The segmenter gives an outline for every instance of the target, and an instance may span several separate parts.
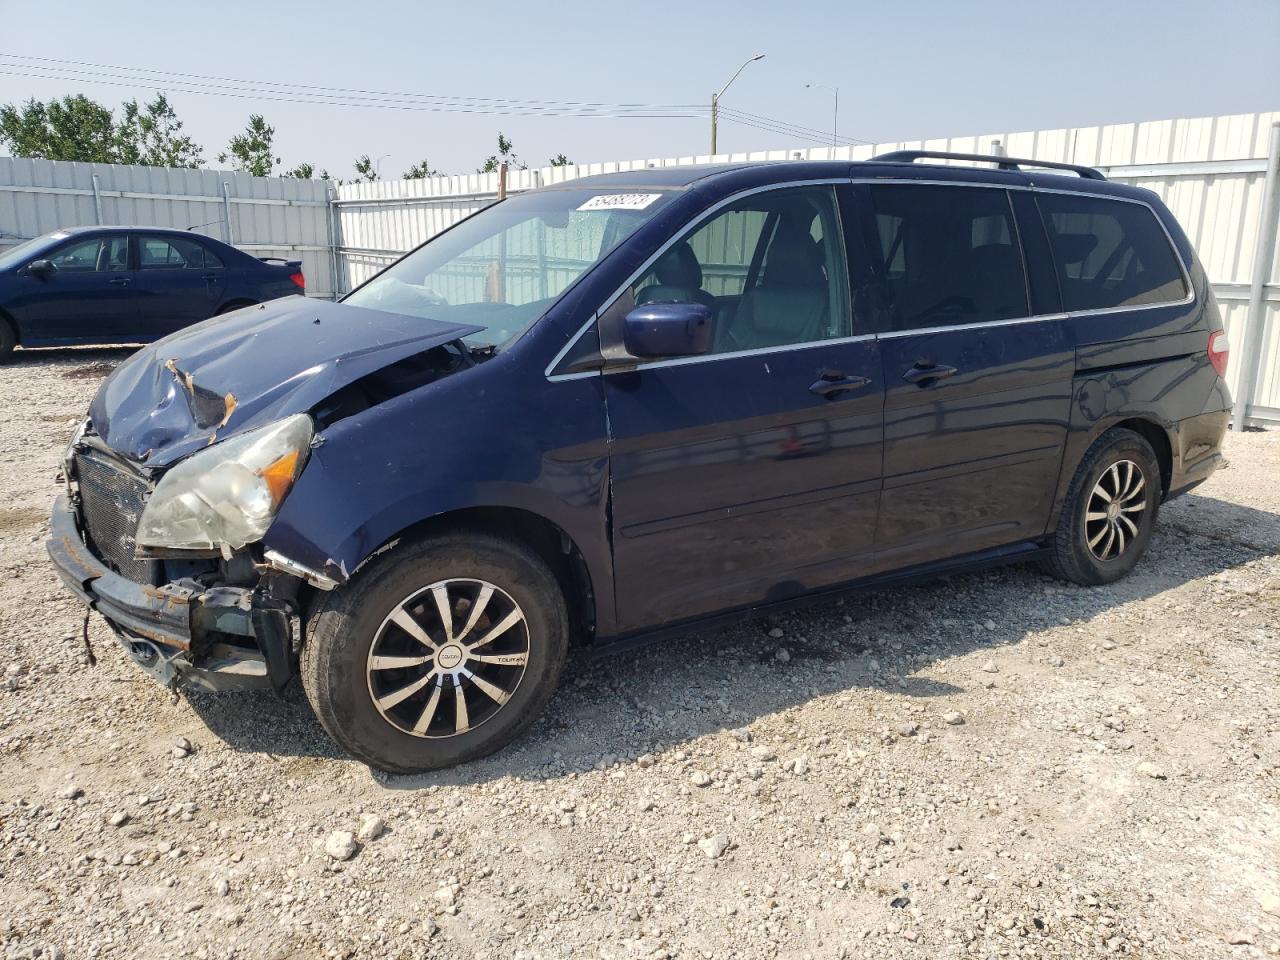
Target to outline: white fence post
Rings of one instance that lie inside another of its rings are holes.
[[[1277,195],[1280,189],[1280,122],[1274,122],[1271,127],[1263,196],[1252,270],[1244,334],[1238,355],[1241,363],[1232,416],[1232,428],[1237,431],[1243,431],[1254,397],[1258,370],[1262,360],[1261,353],[1267,308],[1264,299],[1265,288],[1270,281],[1276,248],[1278,222],[1280,218]]]

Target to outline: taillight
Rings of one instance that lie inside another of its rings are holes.
[[[300,270],[291,274],[289,279],[299,288],[305,290],[305,279],[304,275]]]
[[[1225,378],[1228,364],[1230,346],[1228,336],[1225,331],[1216,331],[1209,337],[1208,356],[1213,367],[1219,376]]]

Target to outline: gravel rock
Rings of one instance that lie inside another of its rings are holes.
[[[1167,780],[1167,773],[1163,767],[1156,763],[1151,761],[1142,761],[1137,768],[1137,772],[1146,777],[1157,780]]]
[[[697,770],[692,773],[691,780],[692,784],[700,788],[710,786],[713,780],[705,771]]]
[[[121,827],[130,821],[130,814],[124,811],[116,811],[109,816],[108,823],[114,827]]]
[[[386,828],[384,820],[379,816],[372,814],[367,814],[362,817],[360,826],[356,834],[356,839],[362,844],[369,843],[382,835]]]
[[[992,660],[989,659],[984,662],[981,668],[983,672],[994,674],[999,672],[999,666]]]
[[[351,831],[335,830],[328,835],[324,845],[325,854],[337,861],[345,861],[354,857],[359,848],[355,835]]]
[[[948,711],[942,714],[942,718],[943,722],[949,725],[963,725],[965,721],[963,714],[957,711]]]
[[[730,842],[728,838],[722,834],[716,834],[709,837],[704,838],[698,841],[698,846],[707,857],[712,860],[719,859],[729,848]]]

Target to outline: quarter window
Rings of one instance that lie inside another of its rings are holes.
[[[1183,300],[1187,294],[1184,277],[1167,236],[1151,209],[1143,204],[1083,196],[1044,193],[1037,198],[1048,229],[1065,311],[1080,311],[1172,302]]]
[[[124,271],[129,269],[128,263],[127,238],[122,236],[100,237],[72,244],[57,251],[48,258],[60,272],[79,273]]]
[[[986,188],[897,185],[872,185],[870,189],[888,308],[887,327],[892,331],[986,322],[1029,316],[1025,273],[1009,198],[1006,191]]]
[[[833,190],[825,186],[774,189],[747,197],[716,213],[671,246],[630,290],[636,304],[664,301],[703,303],[713,315],[712,354],[799,344],[848,336],[850,331],[846,271]]]

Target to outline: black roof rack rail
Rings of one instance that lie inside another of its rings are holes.
[[[873,161],[898,162],[913,162],[919,159],[938,159],[959,160],[995,163],[999,169],[1018,171],[1024,166],[1067,170],[1074,172],[1084,179],[1107,180],[1106,176],[1095,168],[1076,164],[991,155],[919,150],[901,150],[878,155],[872,158]]]

